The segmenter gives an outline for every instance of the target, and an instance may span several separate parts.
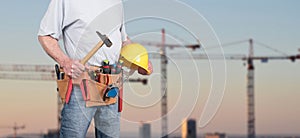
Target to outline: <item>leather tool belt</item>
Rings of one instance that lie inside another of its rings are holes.
[[[123,82],[123,71],[120,72],[122,73],[116,74],[110,74],[96,73],[97,77],[98,77],[97,81],[96,81],[90,77],[89,72],[83,72],[83,74],[77,79],[75,80],[80,80],[80,84],[79,86],[82,92],[83,99],[84,99],[86,103],[86,107],[99,106],[110,105],[116,103],[118,99],[119,101],[119,112],[121,112],[122,108],[122,104]],[[69,101],[72,90],[73,85],[78,85],[78,83],[73,83],[69,76],[65,75],[64,75],[63,79],[57,80],[57,83],[59,95],[63,103],[68,103]],[[119,88],[119,92],[117,96],[113,98],[109,98],[105,96],[106,91],[110,85],[112,85]],[[94,71],[98,69],[100,67],[92,67],[93,72]]]

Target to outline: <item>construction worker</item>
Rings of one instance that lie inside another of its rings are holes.
[[[100,28],[114,28],[118,27],[121,29],[109,30],[101,33],[106,33],[113,44],[111,48],[101,48],[88,63],[88,65],[92,65],[99,66],[103,60],[108,59],[111,63],[118,62],[122,45],[126,45],[131,43],[127,36],[123,20],[123,11],[122,0],[91,0],[87,1],[71,0],[51,0],[48,8],[41,22],[38,34],[38,39],[46,53],[59,64],[70,78],[77,79],[89,66],[80,64],[79,60],[84,56],[93,45],[88,45],[91,43],[95,44],[101,40],[97,37],[93,37],[87,41],[81,39],[85,32],[92,31],[90,32],[102,31],[100,30],[92,30],[88,25],[101,15],[103,12],[107,18],[101,19]],[[68,104],[65,103],[61,114],[62,120],[61,119],[60,137],[67,138],[84,138],[93,117],[95,121],[96,133],[96,138],[114,138],[119,137],[120,129],[120,122],[117,103],[109,105],[92,107],[86,107],[85,102],[82,97],[81,90],[77,86],[73,86],[71,97]],[[138,72],[143,75],[147,75],[152,73],[152,67],[151,62],[148,62],[148,68],[138,68]],[[58,41],[63,38],[65,54],[60,47]],[[111,22],[115,22],[114,26],[110,26]],[[110,10],[115,10],[117,11],[106,12]],[[91,29],[91,30],[86,31],[86,29]],[[93,36],[94,34],[87,34]],[[116,26],[117,24],[121,26]]]

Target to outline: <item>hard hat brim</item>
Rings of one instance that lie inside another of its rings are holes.
[[[144,69],[147,73],[147,75],[151,74],[151,72],[148,68],[148,65],[146,68],[140,65],[133,63],[132,63],[125,58],[123,57],[120,58],[124,61],[124,64],[123,65],[128,68],[135,70],[139,70],[137,69],[140,68]]]

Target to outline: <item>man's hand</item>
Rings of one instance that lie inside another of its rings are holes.
[[[132,42],[128,36],[127,39],[127,40],[122,42],[122,46],[125,46],[131,44]]]
[[[66,73],[71,77],[75,79],[79,77],[87,68],[88,70],[88,67],[81,64],[79,60],[74,60],[70,59],[66,61],[62,63],[61,62],[61,67],[63,67],[65,73]]]
[[[61,50],[57,40],[54,38],[50,36],[39,36],[38,39],[43,48],[47,54],[51,57],[57,62],[59,63],[61,67],[63,67],[65,73],[69,75],[70,77],[75,78],[79,77],[82,73],[87,67],[86,67],[79,62],[78,60],[74,60],[70,59],[67,55],[64,54],[62,50]]]
[[[142,75],[148,75],[152,74],[153,70],[152,64],[151,61],[148,61],[148,67],[149,73],[146,73],[148,72],[144,69],[140,67],[138,69],[138,73]]]

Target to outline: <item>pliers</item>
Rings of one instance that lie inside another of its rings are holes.
[[[88,86],[88,81],[87,79],[83,79],[80,84],[80,88],[82,92],[82,95],[85,101],[90,100],[90,96]],[[66,95],[66,103],[68,104],[70,100],[71,95],[73,87],[73,83],[72,79],[70,79],[68,85],[68,87]]]

